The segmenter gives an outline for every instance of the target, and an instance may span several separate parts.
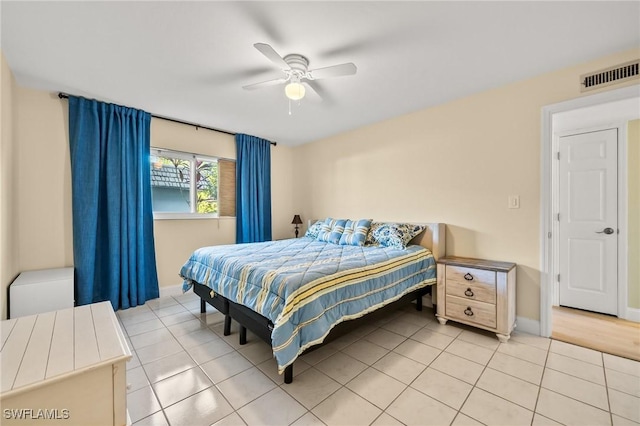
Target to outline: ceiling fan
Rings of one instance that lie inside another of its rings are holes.
[[[242,86],[246,90],[253,90],[265,87],[286,83],[285,89],[285,93],[288,98],[292,100],[301,100],[305,95],[307,89],[313,92],[320,98],[320,96],[308,82],[321,79],[335,77],[351,75],[355,74],[357,70],[356,66],[352,63],[347,63],[321,68],[309,70],[309,61],[305,56],[298,54],[289,54],[283,57],[278,54],[271,46],[265,43],[255,43],[254,47],[282,70],[284,74],[283,77],[253,84]]]

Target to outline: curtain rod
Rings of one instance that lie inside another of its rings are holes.
[[[171,118],[151,114],[152,117],[181,124],[189,125],[197,128],[195,129],[201,128],[222,133],[234,136],[237,134],[227,131],[201,125],[183,121]],[[69,95],[65,93],[59,92],[57,96],[61,99],[68,99]],[[277,142],[270,142],[270,145],[277,146]]]

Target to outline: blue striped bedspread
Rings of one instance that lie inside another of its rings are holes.
[[[436,269],[434,258],[428,249],[418,246],[410,246],[405,250],[369,246],[359,247],[320,242],[310,238],[303,238],[257,243],[205,247],[196,250],[182,268],[180,274],[184,281],[183,290],[188,291],[194,281],[202,284],[232,301],[246,306],[273,322],[272,345],[280,373],[308,347],[322,342],[331,329],[340,322],[360,317],[385,305],[415,290],[435,283]]]

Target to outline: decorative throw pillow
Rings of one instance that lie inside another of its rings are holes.
[[[422,225],[417,225],[405,223],[381,223],[373,222],[367,237],[366,243],[372,245],[376,245],[384,247],[391,247],[404,250],[411,239],[420,234],[426,227]]]
[[[339,244],[343,245],[364,246],[367,234],[371,225],[372,219],[362,219],[357,221],[348,220],[344,226],[344,230],[340,238]]]
[[[320,230],[322,225],[325,221],[317,221],[308,228],[304,236],[316,239]]]
[[[344,231],[344,226],[348,220],[342,219],[337,219],[327,218],[321,228],[316,239],[319,241],[327,242],[335,244],[338,244],[343,231]]]
[[[370,245],[377,246],[379,245],[379,242],[373,237],[376,235],[376,231],[383,225],[386,223],[378,222],[372,222],[371,224],[365,240],[365,244],[366,246]]]

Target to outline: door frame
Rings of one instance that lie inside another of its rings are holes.
[[[614,102],[628,100],[636,98],[640,100],[640,84],[625,87],[546,106],[542,108],[541,127],[541,162],[540,239],[540,334],[545,337],[550,337],[552,329],[552,306],[557,300],[558,284],[556,278],[559,269],[558,242],[558,223],[554,218],[558,211],[559,167],[555,160],[558,149],[558,134],[568,129],[559,129],[554,123],[554,115],[557,119],[560,114]],[[618,317],[628,319],[627,308],[628,287],[627,278],[627,199],[628,195],[626,178],[627,174],[627,137],[626,122],[638,118],[638,111],[621,111],[611,115],[603,114],[602,118],[585,121],[575,120],[575,133],[597,129],[618,128],[618,228],[620,232],[618,240]]]

